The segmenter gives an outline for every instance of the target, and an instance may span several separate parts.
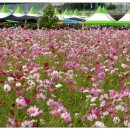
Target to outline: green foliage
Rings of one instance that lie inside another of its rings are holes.
[[[116,9],[116,5],[111,3],[110,3],[107,8],[107,9],[111,10],[112,9]]]
[[[51,4],[48,4],[43,10],[41,15],[38,21],[38,24],[39,28],[50,28],[54,26],[56,25],[54,24],[56,24],[58,20],[54,13],[54,9],[53,9]]]
[[[106,4],[104,3],[66,3],[63,5],[63,9],[66,9],[67,8],[71,10],[71,9],[74,10],[76,9],[81,10],[90,9],[94,9],[98,7],[99,6],[104,7],[102,6],[106,6]],[[91,6],[92,6],[92,7],[91,8]]]

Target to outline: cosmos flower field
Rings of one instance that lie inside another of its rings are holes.
[[[0,127],[130,127],[130,30],[107,29],[99,30],[72,30],[74,29],[66,30],[27,30],[20,28],[9,30],[3,28],[0,32]]]

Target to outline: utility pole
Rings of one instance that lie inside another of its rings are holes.
[[[127,11],[127,2],[126,4],[126,13]]]

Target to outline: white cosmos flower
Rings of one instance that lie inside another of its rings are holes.
[[[8,81],[10,82],[14,81],[14,78],[12,77],[8,77]]]
[[[98,97],[93,97],[91,100],[91,102],[95,102],[97,98]]]
[[[90,106],[97,106],[95,105],[97,104],[94,103],[90,104]]]
[[[119,105],[117,106],[116,107],[117,110],[121,110],[121,105]]]
[[[119,105],[117,106],[116,107],[117,110],[125,111],[125,107],[120,105]]]
[[[128,66],[124,64],[121,64],[122,69],[123,68],[127,68]]]
[[[106,127],[104,123],[99,121],[96,121],[94,125],[96,127],[102,128]]]
[[[73,74],[73,70],[68,70],[68,72],[67,73],[71,75]]]
[[[113,120],[114,123],[117,124],[121,121],[120,120],[119,117],[114,117]]]
[[[107,116],[109,113],[110,112],[107,111],[103,112],[103,116]]]
[[[47,102],[48,107],[53,101],[54,100],[50,99],[47,101]]]
[[[62,84],[59,84],[55,85],[56,88],[58,88],[62,87]]]
[[[86,98],[88,98],[88,99],[92,97],[92,95],[87,95]]]
[[[53,74],[58,76],[59,74],[59,72],[54,70],[52,73]]]
[[[34,87],[35,86],[35,82],[32,80],[28,80],[28,85],[31,85],[29,86]]]
[[[17,87],[21,86],[21,83],[17,82],[19,83],[16,83],[16,85]]]
[[[11,86],[7,84],[4,85],[4,90],[8,92],[11,91]]]

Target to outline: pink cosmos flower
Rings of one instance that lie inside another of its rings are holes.
[[[97,119],[97,115],[95,114],[91,114],[87,116],[87,118],[90,122],[91,121],[95,119]]]
[[[9,123],[11,127],[19,127],[19,122],[15,120],[10,117],[8,117],[8,123]]]
[[[85,87],[81,87],[79,90],[80,93],[83,93],[84,89],[85,90],[87,89]]]
[[[49,113],[52,114],[50,115],[57,116],[59,113],[60,112],[56,109],[55,109]]]
[[[18,104],[18,109],[21,109],[27,106],[27,104],[25,98],[21,96],[22,97],[17,98],[16,100],[17,106]]]
[[[40,109],[35,106],[29,106],[31,107],[27,109],[27,112],[30,117],[35,117],[41,114],[42,113],[44,112],[42,110],[38,110]]]
[[[72,120],[70,114],[67,112],[61,114],[61,118],[63,118],[65,122],[71,122]]]
[[[35,125],[33,120],[29,121],[30,120],[26,120],[22,122],[21,125],[23,127],[34,127],[34,125]]]

